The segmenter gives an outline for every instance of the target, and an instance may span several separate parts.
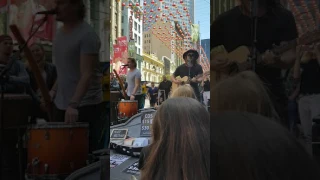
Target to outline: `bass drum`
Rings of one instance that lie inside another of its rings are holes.
[[[97,179],[105,180],[109,180],[110,178],[110,157],[109,155],[107,156],[102,156],[101,155],[100,160],[85,167],[76,171],[66,178],[65,180],[99,180]]]

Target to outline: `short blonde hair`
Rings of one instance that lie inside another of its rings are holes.
[[[193,89],[189,84],[184,85],[180,86],[175,90],[173,91],[170,97],[170,98],[179,97],[187,97],[195,99],[197,99]]]
[[[263,83],[258,76],[254,72],[250,71],[245,71],[233,76],[228,78],[218,83],[213,89],[212,94],[211,108],[213,112],[237,111],[242,112],[249,112],[259,114],[271,118],[275,119],[279,119],[279,117],[275,110],[275,109],[269,96],[268,91]]]

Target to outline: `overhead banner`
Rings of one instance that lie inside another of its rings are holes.
[[[0,13],[6,12],[8,3],[8,0],[0,0]]]
[[[130,59],[131,58],[136,58],[135,41],[134,43],[134,41],[130,41],[128,44],[128,50]]]
[[[196,43],[197,42],[198,42],[200,38],[199,35],[199,25],[197,24],[193,24],[192,26],[191,24],[192,38],[192,42]]]
[[[42,11],[46,11],[55,8],[55,4],[54,0],[45,0],[47,1],[41,0],[37,1],[33,0],[27,0],[23,1],[17,0],[11,0],[9,7],[9,25],[13,24],[17,25],[21,32],[22,36],[26,39],[28,38],[43,21],[46,15],[36,15],[37,12]],[[48,16],[47,20],[35,34],[34,39],[31,40],[31,42],[37,39],[48,41],[52,41],[54,32],[54,16]]]
[[[125,36],[121,36],[123,37],[118,37],[117,39],[117,43],[120,47],[122,52],[127,52],[128,46],[127,37]]]

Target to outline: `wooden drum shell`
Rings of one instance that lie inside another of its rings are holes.
[[[61,123],[60,127],[33,127],[29,130],[28,134],[28,160],[27,173],[32,176],[36,175],[62,175],[69,174],[73,172],[78,169],[82,168],[86,166],[86,160],[88,159],[89,147],[89,132],[87,124],[83,123],[86,126],[81,126],[63,125]],[[36,159],[38,159],[38,165],[33,165]],[[47,172],[45,167],[47,163]]]

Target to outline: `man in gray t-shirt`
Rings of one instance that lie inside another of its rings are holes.
[[[141,109],[143,108],[143,101],[144,99],[142,94],[141,85],[141,74],[139,70],[137,68],[136,70],[137,63],[136,65],[136,60],[132,58],[128,58],[128,66],[130,69],[127,74],[126,80],[127,84],[128,85],[126,90],[127,94],[127,95],[130,99],[131,100],[137,100],[138,102],[138,108]]]
[[[83,122],[89,122],[91,135],[90,133],[89,142],[90,150],[102,149],[103,140],[99,142],[100,136],[105,136],[97,133],[108,123],[102,121],[100,117],[102,109],[102,86],[101,82],[102,74],[99,67],[99,63],[100,39],[91,26],[84,21],[85,13],[86,9],[82,0],[56,0],[57,8],[57,21],[61,21],[63,24],[62,28],[58,30],[53,43],[53,50],[54,62],[56,66],[58,75],[56,84],[50,93],[54,98],[54,103],[56,107],[54,113],[54,120],[70,123],[78,121]]]

